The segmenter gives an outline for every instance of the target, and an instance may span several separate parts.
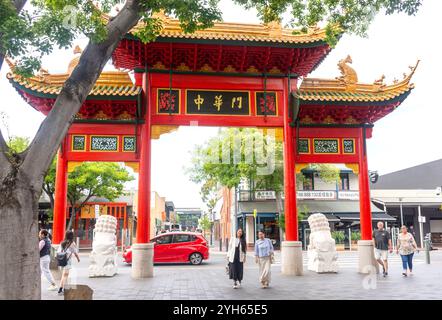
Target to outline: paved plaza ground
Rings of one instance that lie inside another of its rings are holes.
[[[286,276],[281,274],[280,253],[276,252],[276,262],[272,267],[272,277],[271,288],[261,290],[258,279],[258,268],[251,253],[245,266],[243,285],[240,289],[233,289],[232,284],[225,272],[226,261],[224,252],[212,250],[210,259],[199,266],[183,265],[158,265],[154,267],[154,278],[133,280],[130,275],[131,267],[125,264],[119,256],[119,267],[118,274],[111,278],[88,278],[88,253],[80,253],[81,263],[74,262],[75,270],[73,279],[75,283],[89,285],[94,291],[94,299],[101,300],[119,299],[132,300],[156,299],[165,300],[196,300],[205,299],[246,300],[275,299],[279,300],[290,299],[386,299],[400,300],[423,299],[442,299],[442,251],[431,251],[431,265],[426,264],[424,251],[415,255],[415,261],[414,276],[406,278],[402,277],[400,257],[394,254],[390,256],[390,274],[386,279],[379,275],[370,276],[358,274],[358,259],[357,252],[339,252],[339,263],[340,269],[337,274],[318,274],[307,270],[305,253],[304,257],[304,276]],[[48,285],[45,279],[42,279],[42,299],[47,300],[55,299],[59,300],[64,299],[55,292],[47,290]]]

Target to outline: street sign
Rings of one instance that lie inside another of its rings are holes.
[[[257,209],[255,209],[254,208],[253,213],[254,218],[256,218],[257,214]]]
[[[100,214],[100,207],[97,203],[95,206],[95,217],[97,220]]]
[[[418,218],[418,222],[421,223],[426,223],[426,217],[424,216],[419,216]]]

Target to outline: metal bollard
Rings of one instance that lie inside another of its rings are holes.
[[[226,252],[228,252],[229,246],[229,240],[227,237],[225,240],[225,244]]]
[[[430,243],[429,239],[425,239],[424,241],[425,251],[425,258],[426,264],[430,264]]]
[[[222,238],[220,238],[219,241],[219,251],[222,252]]]

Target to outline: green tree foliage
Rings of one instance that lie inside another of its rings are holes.
[[[89,0],[35,0],[27,1],[0,0],[0,56],[10,56],[19,59],[18,68],[26,75],[40,68],[41,57],[51,53],[54,48],[68,48],[78,36],[85,35],[93,42],[98,43],[105,40],[107,35],[106,20],[102,16],[115,14],[115,5],[120,7],[127,1],[117,0],[101,0],[93,2]],[[302,32],[307,32],[308,28],[325,22],[329,41],[333,46],[342,32],[350,32],[360,35],[365,35],[369,25],[379,12],[390,14],[404,12],[409,15],[414,15],[420,7],[422,0],[275,0],[232,0],[246,8],[255,8],[263,22],[270,22],[281,19],[282,14],[289,13],[291,18],[288,25]],[[158,1],[139,0],[139,16],[144,25],[136,34],[143,42],[153,41],[161,29],[160,20],[151,16],[162,9],[167,14],[180,18],[182,28],[188,33],[211,26],[214,20],[221,20],[221,13],[218,7],[219,0],[166,0]],[[23,9],[23,5],[28,2],[30,4]]]
[[[8,56],[18,59],[17,70],[25,75],[29,75],[41,67],[41,58],[45,55],[49,54],[56,48],[69,48],[74,40],[80,36],[85,35],[94,43],[99,43],[105,41],[108,33],[106,16],[116,15],[115,7],[121,7],[128,2],[135,2],[138,9],[140,21],[144,22],[144,26],[137,31],[136,35],[144,42],[153,41],[158,34],[161,28],[160,20],[151,16],[163,10],[166,14],[175,16],[180,20],[182,29],[188,32],[193,32],[198,29],[206,28],[212,26],[214,20],[221,20],[221,13],[217,6],[219,0],[166,0],[158,1],[142,0],[138,1],[104,0],[93,1],[87,0],[40,0],[22,1],[0,0],[0,57]],[[16,2],[30,3],[25,8],[14,3]]]
[[[365,36],[369,26],[376,15],[381,12],[388,15],[396,13],[403,12],[409,15],[414,15],[422,4],[422,0],[234,0],[248,8],[257,8],[261,19],[265,22],[269,22],[279,20],[284,13],[289,12],[291,18],[289,24],[292,27],[300,30],[300,32],[305,32],[311,27],[320,24],[325,24],[327,35],[327,40],[331,45],[335,45],[340,34],[343,32],[353,33],[361,36]]]
[[[27,137],[13,136],[9,138],[8,145],[12,153],[20,153],[26,150],[29,145],[30,139]]]
[[[134,179],[124,167],[117,163],[93,162],[86,162],[75,168],[73,172],[68,175],[68,199],[72,208],[75,208],[72,213],[69,223],[69,228],[75,219],[75,214],[93,197],[101,197],[111,201],[113,201],[120,196],[124,194],[124,185],[125,183]]]
[[[256,129],[229,128],[220,131],[218,136],[212,138],[203,145],[195,147],[192,156],[191,166],[186,170],[190,177],[191,181],[203,184],[203,188],[209,190],[215,189],[219,185],[224,186],[229,188],[236,187],[245,179],[255,180],[261,186],[277,185],[273,190],[281,186],[282,180],[282,146],[281,142],[270,142],[266,139],[263,139],[261,130]],[[260,174],[259,171],[265,164],[260,157],[265,157],[270,150],[275,153],[275,169],[272,173],[278,172],[272,177]],[[261,148],[262,155],[256,156],[255,152],[256,148]],[[262,145],[250,146],[252,140]],[[203,194],[208,192],[203,190]]]
[[[54,208],[54,200],[55,188],[56,168],[56,159],[54,158],[49,169],[48,170],[46,175],[44,179],[43,188],[43,190],[47,195],[50,201],[52,212]]]
[[[198,222],[199,224],[199,225],[203,231],[207,231],[211,229],[211,224],[212,224],[208,216],[209,215],[203,215],[202,218],[200,218]]]

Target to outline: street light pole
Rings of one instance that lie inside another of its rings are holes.
[[[423,231],[423,222],[421,212],[421,205],[419,205],[418,208],[418,216],[419,224],[420,240],[421,248],[424,248],[424,244],[423,240],[424,236]]]
[[[399,198],[400,204],[400,208],[401,222],[401,226],[405,225],[404,224],[403,210],[402,199],[403,198]]]

